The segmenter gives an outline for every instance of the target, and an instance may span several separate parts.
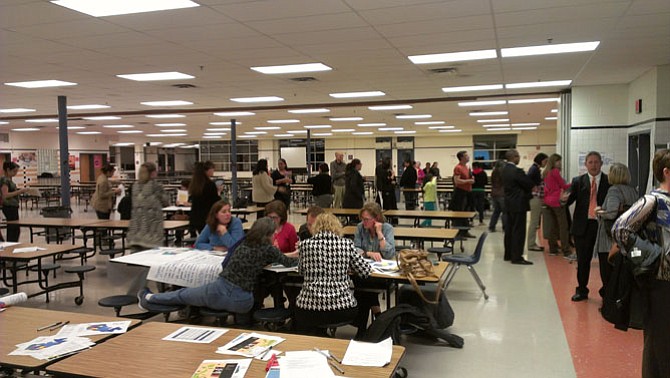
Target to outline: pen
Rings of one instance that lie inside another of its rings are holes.
[[[273,346],[271,346],[267,348],[266,349],[259,358],[261,359],[261,360],[265,358],[268,353],[273,349]]]
[[[58,322],[61,324],[58,324],[50,328],[49,329],[50,332],[60,328],[70,323],[69,321],[64,321],[66,322]]]
[[[344,374],[345,374],[344,370],[339,367],[330,361],[328,361],[328,364],[339,372],[339,373]]]
[[[328,358],[333,360],[341,364],[343,362],[336,357],[330,353],[330,350],[327,354],[326,352],[315,347],[313,350],[323,355]]]
[[[59,322],[54,323],[38,328],[37,327],[37,331],[42,331],[48,328],[54,327],[59,325],[63,323],[59,321]]]

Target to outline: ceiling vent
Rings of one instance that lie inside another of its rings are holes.
[[[306,82],[317,81],[317,79],[313,77],[298,77],[294,78],[291,78],[290,80],[298,82]]]
[[[459,70],[455,67],[441,67],[443,68],[439,68],[429,69],[428,71],[433,73],[440,74],[457,75]]]
[[[171,86],[177,88],[181,89],[185,89],[196,88],[196,86],[191,84],[174,84]]]

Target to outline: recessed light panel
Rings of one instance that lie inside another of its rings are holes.
[[[480,101],[460,102],[459,101],[458,106],[462,107],[475,106],[488,106],[503,105],[507,103],[507,101],[505,100],[492,100],[488,101]]]
[[[8,83],[4,83],[5,85],[26,88],[32,89],[37,88],[55,87],[66,86],[72,86],[77,85],[77,83],[58,80],[39,80],[35,81],[17,82]]]
[[[116,132],[124,134],[139,134],[144,132],[140,130],[121,130]]]
[[[504,88],[510,89],[533,88],[545,87],[568,86],[571,84],[571,80],[560,80],[556,81],[540,81],[536,82],[516,83],[506,84]]]
[[[252,112],[241,111],[237,112],[223,112],[213,113],[214,115],[219,116],[225,117],[244,116],[252,116],[256,114]]]
[[[141,1],[133,0],[55,0],[51,3],[64,7],[95,17],[100,17],[129,14],[187,8],[200,6],[191,0],[145,0]]]
[[[256,127],[253,129],[258,130],[280,130],[281,128],[282,127],[274,126],[266,126],[262,127]]]
[[[108,128],[116,128],[120,129],[125,128],[132,128],[135,126],[131,125],[104,125],[101,127]]]
[[[385,93],[381,91],[363,91],[359,92],[352,92],[334,93],[328,94],[332,97],[337,98],[353,98],[368,97],[372,97],[385,96]]]
[[[415,64],[428,64],[435,63],[452,62],[476,60],[490,59],[497,58],[497,54],[495,49],[488,50],[483,50],[459,52],[447,53],[432,54],[408,56],[409,59]]]
[[[74,110],[85,110],[100,109],[104,109],[109,108],[112,106],[97,104],[89,104],[87,105],[71,105],[67,106],[67,109]]]
[[[313,109],[300,109],[288,110],[289,113],[298,114],[303,114],[322,113],[326,113],[330,112],[330,110],[325,108],[315,108]]]
[[[332,117],[334,118],[328,118],[332,121],[337,122],[358,121],[360,121],[364,119],[361,117]]]
[[[522,99],[508,100],[509,105],[510,104],[517,104],[536,103],[555,102],[559,102],[559,98],[537,98],[535,99]]]
[[[195,78],[194,76],[178,72],[162,72],[148,73],[128,74],[124,74],[116,75],[117,77],[135,81],[151,81],[174,80],[180,80],[191,79]]]
[[[42,118],[38,119],[30,119],[25,121],[25,122],[30,123],[57,123],[59,120],[55,118]]]
[[[399,119],[425,119],[430,118],[433,116],[429,114],[421,114],[419,115],[397,115],[396,118]]]
[[[291,73],[312,72],[327,71],[332,70],[332,68],[322,63],[307,63],[303,64],[283,65],[274,66],[251,67],[252,70],[265,74],[284,74]]]
[[[42,129],[38,128],[15,128],[10,130],[13,130],[11,131],[24,132],[39,131]]]
[[[541,55],[565,53],[591,51],[595,50],[601,41],[595,41],[593,42],[570,43],[564,44],[552,44],[533,46],[523,47],[505,48],[501,49],[501,53],[502,57],[515,57],[537,55]]]
[[[232,98],[230,99],[231,101],[243,103],[254,103],[271,102],[275,102],[284,101],[284,98],[275,96],[262,96],[258,97],[252,97]],[[214,113],[217,115],[221,115],[221,113]]]
[[[156,114],[154,115],[146,115],[146,117],[151,118],[161,119],[178,118],[184,118],[187,116],[180,114]]]
[[[83,119],[90,120],[117,120],[121,119],[121,117],[115,116],[95,116],[91,117],[83,117]]]
[[[474,117],[485,116],[493,116],[504,115],[508,115],[508,111],[492,111],[490,112],[470,112],[469,115]]]
[[[180,106],[193,105],[193,103],[188,101],[180,100],[171,100],[167,101],[155,101],[141,102],[142,105],[151,106]]]
[[[503,89],[503,84],[493,84],[491,85],[484,85],[470,86],[448,87],[442,88],[442,91],[446,93],[452,93],[472,91],[498,90]]]
[[[392,110],[412,109],[414,107],[410,105],[386,105],[384,106],[369,106],[368,109],[377,111]]]
[[[82,131],[80,132],[76,132],[77,134],[84,135],[97,135],[102,133],[99,131]]]
[[[480,119],[476,121],[479,123],[496,123],[505,122],[509,122],[509,119]]]
[[[305,125],[304,128],[309,129],[323,129],[330,128],[333,126],[329,125]]]
[[[179,127],[186,126],[186,124],[184,123],[158,123],[154,125],[158,127]]]
[[[379,128],[378,131],[401,131],[404,129],[401,127],[381,127],[383,128]]]
[[[385,126],[388,124],[384,123],[359,123],[358,126],[361,127],[376,127]]]
[[[6,108],[4,109],[0,109],[0,113],[14,113],[31,112],[35,112],[36,110],[37,109],[21,108]]]
[[[414,122],[415,125],[420,125],[418,126],[425,125],[441,125],[445,123],[445,121],[417,121],[419,122]]]
[[[284,124],[299,123],[300,121],[296,119],[285,119],[281,120],[269,120],[266,122],[273,124]]]

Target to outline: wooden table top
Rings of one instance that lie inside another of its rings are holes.
[[[101,221],[98,219],[70,218],[27,218],[13,221],[7,221],[6,224],[13,224],[21,226],[44,227],[80,227],[89,225],[94,224]]]
[[[438,240],[453,239],[458,235],[458,229],[432,228],[423,228],[401,227],[394,227],[394,237],[398,239],[404,238],[426,239]],[[343,228],[344,235],[355,235],[356,226],[347,226]]]
[[[252,206],[248,206],[250,207],[242,208],[232,208],[231,211],[232,214],[247,214],[260,213],[265,211],[265,207]]]
[[[36,244],[22,243],[15,246],[5,248],[4,250],[0,251],[0,260],[9,260],[28,261],[39,258],[66,252],[82,247],[82,245],[64,244]],[[44,249],[44,250],[33,252],[17,253],[13,253],[15,248],[24,248],[27,247],[39,247]]]
[[[450,264],[446,262],[438,262],[437,265],[433,265],[435,276],[416,278],[416,282],[438,282],[440,278],[444,275],[446,271]],[[369,277],[376,278],[380,278],[396,280],[408,282],[406,275],[390,275],[376,272],[372,272]]]
[[[468,219],[472,218],[476,216],[476,212],[470,211],[435,211],[413,210],[387,210],[382,213],[386,216],[402,217],[417,218],[441,218],[454,219],[458,218],[461,219],[465,218]]]
[[[123,376],[129,378],[141,378],[159,376],[163,378],[172,377],[190,377],[203,360],[239,359],[244,357],[217,354],[215,349],[226,344],[241,333],[251,331],[232,329],[210,344],[201,344],[165,341],[161,339],[183,326],[182,324],[150,322],[102,344],[56,363],[47,368],[48,373],[82,377],[119,377],[119,368],[123,366]],[[282,351],[296,351],[311,350],[315,347],[329,351],[339,358],[343,357],[350,340],[313,337],[289,334],[282,334],[260,331],[260,333],[280,336],[286,339],[276,347]],[[384,367],[370,367],[342,366],[346,377],[391,377],[405,352],[405,347],[393,345],[392,363]],[[264,377],[266,362],[254,359],[245,377]]]
[[[88,223],[87,227],[98,228],[123,229],[128,229],[130,221],[128,220],[107,220],[105,221],[99,221],[95,223],[89,224]],[[189,221],[169,220],[164,220],[164,229],[167,230],[183,228],[187,228],[189,224]]]
[[[336,208],[324,208],[323,210],[326,212],[331,213],[337,216],[358,216],[360,212],[360,209]],[[301,209],[296,211],[297,215],[298,214],[306,215],[308,210],[309,209]]]
[[[29,356],[10,356],[9,353],[16,349],[16,344],[27,342],[39,336],[46,336],[57,333],[57,330],[51,333],[47,330],[38,332],[37,328],[60,321],[70,321],[70,324],[98,322],[131,320],[131,328],[139,325],[142,321],[114,317],[113,315],[105,316],[76,313],[13,306],[0,313],[0,360],[0,365],[25,368],[38,368],[56,362],[39,360]],[[97,342],[107,339],[112,335],[102,335],[98,336],[88,336],[92,341]]]

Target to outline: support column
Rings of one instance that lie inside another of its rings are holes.
[[[231,196],[231,200],[233,207],[238,197],[237,168],[237,157],[236,134],[236,119],[231,119],[231,135]]]
[[[61,205],[66,208],[70,208],[70,182],[69,159],[68,129],[67,126],[67,106],[66,108],[67,101],[66,96],[58,96],[58,109],[59,131],[59,151],[60,157],[61,191]]]
[[[311,158],[311,130],[307,129],[307,137],[306,141],[307,145],[306,149],[307,155],[307,176],[309,177],[311,174],[312,163]]]
[[[560,100],[557,117],[558,117],[556,150],[562,157],[565,163],[577,158],[576,156],[571,156],[570,151],[571,128],[572,122],[572,92],[565,92],[560,94]],[[570,164],[563,164],[563,177],[568,178],[575,176],[577,172],[570,172]]]

